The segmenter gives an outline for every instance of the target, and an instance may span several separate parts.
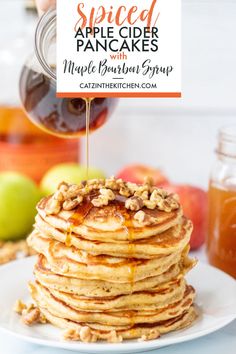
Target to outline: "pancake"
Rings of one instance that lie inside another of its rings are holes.
[[[35,228],[39,233],[54,239],[69,246],[71,245],[80,250],[85,251],[93,255],[99,255],[104,254],[117,257],[129,257],[146,259],[154,258],[160,255],[165,255],[182,250],[189,242],[192,229],[192,223],[185,218],[182,218],[178,224],[161,233],[151,237],[136,241],[125,241],[118,243],[91,241],[84,238],[72,232],[69,233],[69,241],[68,238],[68,232],[64,232],[63,230],[56,229],[44,220],[38,215],[36,218]]]
[[[28,244],[37,252],[44,255],[50,265],[51,270],[56,273],[66,276],[74,277],[82,279],[96,279],[118,283],[135,282],[150,277],[156,276],[161,274],[168,270],[173,265],[180,261],[182,253],[178,252],[165,256],[160,256],[153,259],[130,259],[114,257],[104,255],[98,256],[93,256],[85,252],[79,250],[72,246],[68,247],[57,241],[44,237],[35,230],[34,230],[28,238]]]
[[[38,283],[31,284],[30,285],[31,296],[39,307],[42,307],[48,310],[55,316],[78,322],[96,323],[105,325],[120,326],[128,326],[143,323],[149,324],[170,319],[179,316],[188,310],[192,304],[194,299],[195,293],[194,289],[190,286],[186,286],[185,292],[183,298],[179,301],[168,305],[159,309],[134,311],[129,310],[112,312],[91,312],[79,311],[55,297],[50,291]]]
[[[194,288],[186,282],[185,275],[197,262],[188,257],[192,223],[184,216],[177,197],[154,186],[149,181],[141,186],[112,178],[82,182],[80,185],[70,185],[62,181],[54,195],[42,199],[38,205],[34,228],[28,239],[28,245],[39,254],[34,269],[35,281],[29,285],[31,296],[37,308],[28,307],[34,313],[27,313],[27,323],[35,321],[36,314],[39,321],[45,318],[54,325],[67,330],[65,334],[67,339],[91,342],[98,340],[105,340],[118,343],[124,339],[140,338],[145,340],[158,338],[160,334],[167,333],[190,325],[197,316],[193,305],[195,294]]]
[[[158,276],[152,277],[133,283],[130,282],[126,283],[112,283],[108,281],[96,280],[80,279],[72,277],[67,277],[54,273],[51,269],[45,257],[40,255],[34,269],[34,273],[37,280],[43,285],[48,288],[81,296],[96,297],[107,297],[112,296],[125,295],[136,292],[148,290],[150,291],[158,286],[177,278],[180,279],[195,265],[195,261],[190,260],[186,263],[186,256],[184,256],[181,262],[172,266],[165,272]],[[185,263],[182,261],[185,260]]]
[[[127,339],[134,339],[138,338],[149,339],[154,339],[159,337],[160,335],[185,328],[189,326],[193,323],[197,316],[196,311],[192,305],[188,310],[180,316],[175,317],[171,319],[157,323],[148,324],[139,324],[125,328],[123,328],[108,326],[100,328],[100,326],[94,326],[90,323],[79,323],[58,317],[50,313],[49,311],[42,307],[39,309],[48,321],[55,326],[65,330],[73,330],[80,334],[82,329],[89,329],[92,336],[93,340],[84,340],[89,342],[100,340],[104,340],[111,341],[111,331],[115,331],[115,333],[119,341]],[[77,340],[83,340],[79,334]]]
[[[183,214],[181,208],[172,211],[168,213],[156,209],[152,210],[144,208],[146,214],[156,219],[155,225],[143,226],[134,219],[135,212],[128,210],[116,203],[110,204],[101,208],[90,206],[89,210],[86,215],[86,205],[85,205],[82,213],[81,208],[70,211],[63,210],[56,215],[47,215],[45,211],[45,206],[49,199],[45,198],[37,206],[38,215],[50,225],[54,228],[61,230],[65,233],[72,227],[73,232],[81,236],[86,239],[96,241],[104,241],[106,242],[138,240],[154,236],[165,231],[179,223]]]
[[[153,310],[181,300],[184,294],[186,286],[186,281],[182,278],[173,280],[158,287],[154,288],[150,291],[137,292],[126,295],[112,296],[104,298],[102,297],[98,297],[94,298],[86,296],[80,296],[56,290],[50,289],[52,296],[76,309],[80,311],[106,312],[120,310]]]

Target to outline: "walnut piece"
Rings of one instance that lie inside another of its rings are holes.
[[[120,195],[128,198],[129,197],[133,194],[132,193],[129,188],[125,187],[127,186],[122,186],[119,191],[119,193]]]
[[[140,210],[143,207],[144,203],[143,205],[143,201],[140,197],[136,197],[134,196],[126,200],[125,205],[126,208],[131,210],[132,211],[136,211]]]
[[[79,195],[80,196],[76,196],[78,197],[74,199],[68,199],[64,201],[63,205],[63,209],[67,211],[69,211],[75,209],[83,200],[83,196]]]
[[[95,207],[100,207],[108,205],[109,201],[106,197],[99,195],[101,196],[97,196],[99,197],[93,199],[91,202]]]
[[[160,337],[160,333],[159,331],[155,329],[151,329],[149,333],[141,336],[142,337],[138,339],[139,342],[151,340],[156,339]]]
[[[61,202],[63,202],[65,199],[64,194],[59,190],[57,190],[54,195],[53,198],[58,201]]]
[[[26,304],[24,304],[19,298],[14,305],[13,310],[17,313],[21,315],[22,315],[23,309],[24,311],[27,307]]]
[[[105,197],[110,201],[114,200],[115,199],[115,195],[111,189],[102,188],[101,190],[100,188],[100,194]]]
[[[34,324],[37,323],[41,322],[40,319],[40,312],[39,308],[35,307],[33,307],[29,309],[27,308],[22,311],[22,322],[27,325],[29,326]]]
[[[88,343],[91,342],[95,342],[97,341],[97,337],[96,335],[92,333],[91,329],[89,327],[85,326],[80,329],[67,329],[63,334],[63,338],[66,340],[70,340],[77,341],[82,340],[80,341]]]
[[[65,194],[65,199],[73,199],[77,197],[80,193],[80,191],[82,187],[82,185],[79,185],[74,184],[70,185],[66,193]]]
[[[116,191],[120,189],[120,187],[123,183],[124,182],[120,179],[116,179],[113,175],[111,178],[105,180],[105,187],[110,189],[114,191]]]
[[[157,223],[158,219],[147,214],[142,210],[139,210],[134,216],[134,220],[136,220],[140,225],[141,226],[146,226],[151,225]]]
[[[107,338],[107,341],[110,343],[118,343],[122,342],[123,339],[121,335],[117,335],[117,332],[114,330],[110,332]]]
[[[27,244],[26,240],[20,240],[22,241],[14,242],[4,242],[0,244],[0,264],[8,263],[9,262],[19,257],[26,257],[35,254],[35,253]]]
[[[61,209],[61,203],[57,200],[52,197],[47,201],[47,203],[45,209],[45,211],[47,215],[51,215],[55,214],[55,215],[59,213]]]
[[[82,342],[86,342],[87,343],[92,342],[96,342],[97,340],[97,336],[93,334],[90,328],[86,326],[84,327],[82,327],[80,331],[80,338]]]
[[[111,189],[109,189],[103,188],[99,190],[100,194],[97,198],[94,198],[91,202],[95,207],[99,207],[108,205],[109,201],[111,201],[115,199],[115,195]]]
[[[92,179],[87,181],[87,186],[89,187],[89,191],[96,190],[97,190],[104,187],[105,185],[105,180],[103,179]]]
[[[127,198],[125,201],[125,207],[132,211],[138,211],[144,207],[152,210],[156,208],[165,212],[169,212],[180,207],[177,197],[169,194],[161,188],[153,187],[153,181],[148,177],[143,185],[138,185],[134,183],[126,182],[121,179],[117,179],[113,177],[106,179],[94,179],[82,182],[78,185],[74,184],[70,185],[64,182],[59,185],[55,194],[50,198],[46,204],[45,211],[48,215],[58,214],[62,209],[69,211],[74,209],[84,200],[87,195],[94,196],[91,202],[95,207],[100,207],[108,205],[110,201],[115,200],[117,195]],[[96,194],[91,192],[96,191]],[[99,189],[99,195],[97,192]]]
[[[145,207],[147,207],[149,209],[155,209],[157,205],[154,201],[148,200],[144,200],[144,202],[143,202]]]
[[[64,193],[68,191],[69,187],[69,184],[63,181],[64,182],[61,182],[58,186],[57,190],[64,194]]]
[[[21,319],[23,323],[29,326],[36,323],[43,323],[43,324],[47,322],[46,318],[40,311],[40,309],[33,304],[28,305],[28,306],[21,301],[22,300],[17,300],[14,306],[13,310],[16,312],[20,315],[21,315]]]
[[[80,331],[75,329],[66,329],[63,333],[63,337],[65,340],[69,340],[76,341],[80,340]]]

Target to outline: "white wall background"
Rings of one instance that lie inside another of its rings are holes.
[[[183,99],[122,99],[112,118],[102,129],[91,136],[91,165],[97,166],[104,169],[109,174],[113,174],[126,164],[134,162],[140,162],[163,168],[173,181],[192,183],[203,186],[207,186],[210,167],[214,159],[214,150],[216,143],[217,130],[222,126],[227,124],[236,123],[236,0],[182,0],[183,6],[183,32],[182,57]],[[0,0],[0,36],[1,54],[5,45],[8,49],[10,45],[22,46],[22,54],[12,58],[13,66],[16,62],[15,70],[20,70],[23,62],[33,48],[27,39],[33,35],[34,20],[31,16],[26,18],[22,6],[23,0]],[[5,73],[0,64],[0,102],[6,94],[11,100],[17,96],[18,89],[17,82],[8,86],[3,83]],[[6,39],[11,38],[12,42]]]
[[[183,99],[122,99],[110,122],[91,137],[91,164],[101,167],[109,174],[113,174],[125,164],[133,162],[141,162],[161,167],[170,177],[173,181],[191,183],[202,186],[207,186],[210,168],[214,160],[214,151],[218,129],[222,126],[236,123],[236,0],[183,0],[183,32],[182,57]]]

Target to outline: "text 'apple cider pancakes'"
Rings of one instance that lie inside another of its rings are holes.
[[[109,179],[89,180],[78,185],[60,184],[55,194],[50,197],[42,199],[38,205],[35,227],[28,239],[28,244],[39,254],[34,268],[35,282],[29,284],[31,295],[35,304],[27,307],[19,301],[16,310],[22,314],[23,321],[28,325],[38,321],[47,322],[64,329],[64,338],[70,340],[80,340],[86,342],[94,342],[98,340],[106,340],[110,342],[119,342],[123,340],[137,338],[141,340],[156,339],[162,334],[189,326],[197,318],[193,303],[195,295],[195,289],[185,281],[184,275],[197,263],[188,258],[189,242],[192,230],[192,222],[184,217],[177,196],[155,187],[148,180],[142,185],[127,183],[119,179],[111,178]]]

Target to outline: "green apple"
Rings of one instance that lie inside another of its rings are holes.
[[[31,231],[36,211],[35,207],[41,196],[40,191],[32,180],[18,173],[12,172],[4,172],[0,174],[0,240],[13,240],[25,237]]]
[[[62,164],[56,165],[50,169],[45,175],[42,180],[40,185],[42,192],[46,195],[50,195],[56,191],[58,185],[63,181],[68,183],[77,184],[84,180],[86,180],[87,176],[86,167],[75,163],[64,163]],[[88,173],[88,179],[101,178],[105,178],[104,174],[101,170],[94,168],[90,167]]]

